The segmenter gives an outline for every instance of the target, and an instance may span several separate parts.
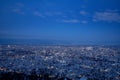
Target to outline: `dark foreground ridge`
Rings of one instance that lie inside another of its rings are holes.
[[[0,75],[0,80],[75,80],[70,78],[69,78],[64,75],[65,74],[61,75],[57,74],[58,75],[50,74],[47,69],[47,71],[40,70],[42,71],[38,74],[36,73],[35,69],[33,69],[30,74],[26,74],[22,72],[16,72],[18,71],[14,72],[16,71],[12,72],[1,72]],[[94,75],[93,77],[89,78],[88,78],[84,76],[76,76],[76,79],[79,80],[114,80],[114,78],[110,77],[109,78],[104,76],[105,75],[99,75],[93,72],[94,73],[90,73]]]
[[[29,73],[29,75],[21,72],[4,72],[0,73],[0,80],[66,80],[64,79],[69,80],[73,80],[71,79],[70,79],[66,77],[62,76],[64,77],[58,77],[58,75],[52,75],[48,73],[44,72],[41,73],[37,75],[35,71],[33,69],[30,75]]]

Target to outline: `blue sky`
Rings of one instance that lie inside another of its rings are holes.
[[[120,8],[119,3],[120,5],[120,0],[0,0],[0,39],[40,39],[57,40],[76,41],[80,42],[81,41],[103,42],[119,42],[120,44]]]

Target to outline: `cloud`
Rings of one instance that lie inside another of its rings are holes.
[[[20,14],[25,14],[25,11],[24,13],[21,9],[17,8],[12,9],[13,12]]]
[[[65,13],[58,11],[60,12],[57,11],[52,14],[59,16],[63,16],[64,14]]]
[[[88,13],[85,11],[80,11],[81,16],[82,15],[86,15]]]
[[[75,19],[71,19],[67,20],[66,19],[62,20],[62,22],[69,23],[78,23],[87,24],[89,22],[86,20],[81,20]]]
[[[36,10],[33,14],[40,17],[45,17],[43,14],[37,11]]]
[[[63,20],[63,22],[68,23],[79,23],[80,21],[76,19],[72,19],[70,20]]]
[[[119,22],[120,24],[120,15],[118,11],[114,10],[106,10],[108,11],[100,12],[95,12],[94,16],[93,17],[93,21],[100,21],[113,22]]]
[[[54,12],[56,11],[52,12],[46,12],[48,11],[40,13],[39,11],[35,11],[34,14],[34,15],[42,17],[46,17],[44,16],[49,17],[58,16],[62,16],[62,12]]]
[[[15,5],[18,7],[22,7],[20,8],[24,7],[24,4],[22,3],[17,3]]]
[[[26,9],[24,8],[24,4],[22,3],[17,3],[14,5],[10,7],[12,8],[10,8],[12,12],[14,12],[20,14],[24,14],[26,13],[22,10]]]
[[[53,12],[45,12],[43,13],[47,16],[54,16]]]
[[[81,23],[86,24],[89,22],[85,20],[84,20],[82,21],[81,22]]]
[[[54,11],[52,12],[44,12],[44,16],[45,15],[49,17],[57,16],[58,17],[65,17],[66,15],[62,12],[58,11]]]

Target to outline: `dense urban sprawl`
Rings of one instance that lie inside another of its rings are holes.
[[[3,79],[3,74],[8,73],[14,72],[15,73],[24,73],[24,75],[29,75],[27,76],[33,75],[34,77],[33,79],[30,79],[24,78],[24,80],[48,80],[46,79],[55,80],[59,80],[63,78],[63,80],[70,80],[68,79],[75,80],[116,80],[120,80],[120,47],[116,46],[43,46],[35,45],[37,46],[29,45],[0,45],[0,78]],[[44,77],[46,77],[45,75],[48,74],[47,78]],[[35,78],[35,76],[36,74],[37,78]]]

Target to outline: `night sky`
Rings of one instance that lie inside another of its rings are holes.
[[[0,0],[0,39],[33,39],[52,40],[57,40],[82,42],[83,41],[96,43],[97,42],[104,42],[116,43],[120,44],[120,0]]]

